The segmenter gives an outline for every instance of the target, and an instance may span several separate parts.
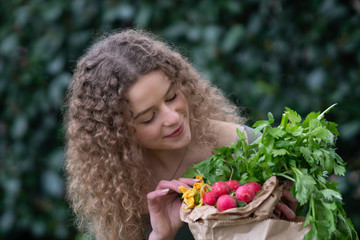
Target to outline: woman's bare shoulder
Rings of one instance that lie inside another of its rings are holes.
[[[237,135],[236,130],[238,129],[243,132],[244,132],[247,137],[247,135],[246,131],[243,125],[238,124],[230,122],[227,122],[215,120],[210,120],[210,125],[214,131],[217,137],[217,147],[226,146],[230,144],[232,142],[236,142],[237,138]]]

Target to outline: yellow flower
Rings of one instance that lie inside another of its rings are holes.
[[[195,201],[194,197],[188,197],[184,199],[184,201],[187,205],[187,207],[183,208],[186,210],[190,208],[193,208],[195,205]]]
[[[195,208],[200,206],[204,205],[203,202],[203,197],[206,192],[210,191],[211,188],[210,185],[203,183],[199,191],[200,195],[200,198],[199,203],[196,207],[195,205]]]
[[[198,176],[197,174],[196,179],[200,179],[203,183],[203,177],[202,176]]]
[[[184,193],[188,190],[183,186],[180,186],[179,189],[182,193]]]
[[[202,182],[197,182],[199,183],[195,183],[193,186],[194,189],[196,189],[196,191],[200,191],[201,187],[205,184]]]
[[[183,192],[183,198],[193,197],[197,194],[197,190],[193,188],[188,189],[184,194]]]
[[[181,186],[180,185],[179,190],[183,193],[182,197],[187,205],[188,206],[184,208],[185,210],[191,208],[193,208],[195,205],[195,196],[197,193],[198,192],[194,189],[193,188],[187,189],[185,187]]]
[[[210,186],[207,184],[205,184],[202,176],[195,176],[197,177],[195,178],[200,180],[200,182],[195,183],[192,188],[188,189],[187,190],[184,186],[180,186],[179,189],[183,194],[182,197],[187,205],[186,209],[202,206],[203,205],[203,201],[202,199],[204,194],[208,191]]]

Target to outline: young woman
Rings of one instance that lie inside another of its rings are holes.
[[[68,91],[65,123],[67,130],[67,156],[66,169],[68,181],[67,189],[69,201],[77,217],[80,229],[93,235],[98,239],[174,239],[182,225],[179,215],[181,201],[178,197],[179,185],[188,187],[194,184],[194,179],[180,178],[190,166],[206,159],[213,155],[213,148],[229,145],[231,141],[236,141],[236,129],[238,128],[251,138],[250,128],[244,127],[245,119],[239,116],[238,109],[225,98],[220,90],[201,77],[182,55],[151,34],[138,30],[125,30],[105,37],[92,46],[78,62]],[[291,203],[277,205],[288,220],[295,216],[296,200],[286,191],[283,196]]]

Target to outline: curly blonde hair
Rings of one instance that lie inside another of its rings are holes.
[[[84,56],[79,59],[67,93],[65,108],[66,148],[67,197],[72,208],[77,216],[79,229],[95,235],[97,239],[142,239],[144,228],[141,215],[146,198],[144,182],[150,179],[149,171],[143,161],[136,161],[135,150],[141,150],[133,134],[135,130],[132,121],[133,113],[129,110],[126,92],[141,76],[154,70],[161,70],[175,83],[186,98],[189,106],[192,138],[203,144],[210,144],[215,142],[215,138],[206,129],[208,125],[208,119],[214,119],[240,123],[244,120],[239,116],[237,108],[224,97],[221,91],[202,78],[198,72],[189,64],[187,60],[174,49],[148,32],[133,29],[112,33],[102,38],[90,48]]]

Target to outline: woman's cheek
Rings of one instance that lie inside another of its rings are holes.
[[[145,147],[152,143],[152,142],[156,141],[157,131],[155,126],[150,126],[150,125],[148,126],[143,126],[138,128],[137,131],[137,139],[139,143]]]

